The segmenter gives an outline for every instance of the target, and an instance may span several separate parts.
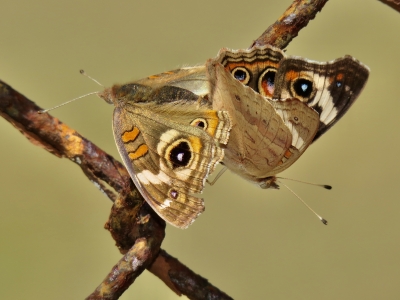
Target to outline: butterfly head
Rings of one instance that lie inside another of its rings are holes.
[[[97,95],[99,97],[106,101],[106,102],[110,104],[114,104],[115,99],[114,95],[115,96],[112,91],[112,88],[107,88],[101,92],[98,92]]]

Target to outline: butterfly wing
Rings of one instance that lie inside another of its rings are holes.
[[[214,109],[228,111],[232,119],[232,128],[230,132],[230,137],[225,149],[224,164],[232,171],[241,176],[259,184],[263,188],[271,187],[271,177],[292,165],[304,152],[311,143],[318,129],[319,123],[319,116],[317,112],[298,99],[292,98],[275,101],[265,98],[249,87],[242,84],[233,78],[229,72],[220,64],[211,60],[207,65],[209,74],[211,91],[210,96]]]
[[[232,121],[232,127],[229,140],[225,148],[225,157],[223,162],[230,170],[243,177],[249,180],[257,183],[264,180],[273,171],[275,167],[279,165],[287,150],[291,146],[292,140],[292,135],[289,129],[269,101],[249,87],[245,86],[233,78],[229,72],[220,64],[216,61],[210,60],[207,65],[210,83],[210,98],[212,102],[213,109],[227,111],[231,117]]]
[[[281,60],[285,57],[284,53],[279,49],[269,45],[256,47],[240,50],[221,49],[216,59],[216,61],[222,64],[227,71],[231,73],[233,77],[262,95],[267,97],[272,98],[274,91],[275,81],[275,76]]]
[[[274,168],[273,173],[277,174],[288,168],[290,166],[300,157],[312,142],[314,137],[318,130],[319,126],[319,115],[315,110],[307,106],[306,104],[295,98],[290,98],[282,100],[271,101],[271,103],[286,125],[292,134],[292,141],[290,146],[283,157],[280,164]]]
[[[313,140],[314,142],[341,118],[354,102],[362,90],[367,80],[369,73],[369,69],[364,65],[351,56],[347,56],[325,63],[321,63],[296,57],[291,57],[283,59],[280,64],[275,80],[275,84],[274,99],[297,98],[318,112],[320,116],[320,123],[318,131]]]
[[[114,92],[119,95],[114,112],[113,123],[114,136],[118,149],[132,179],[144,198],[161,217],[174,226],[181,228],[188,227],[204,209],[204,203],[202,199],[193,194],[202,192],[206,178],[214,169],[216,164],[223,159],[223,151],[216,143],[227,142],[230,125],[229,115],[225,112],[216,112],[202,105],[197,101],[182,99],[187,96],[188,91],[172,87],[153,90],[149,92],[137,93],[140,88],[131,84],[136,94],[140,95],[140,99],[131,96],[126,90],[121,94]],[[184,108],[191,112],[184,114]],[[130,101],[125,101],[128,93]],[[165,102],[161,106],[160,101]]]

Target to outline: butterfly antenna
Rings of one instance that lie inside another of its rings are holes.
[[[89,95],[98,94],[97,90],[96,92],[93,92],[80,96],[68,101],[53,107],[48,109],[40,110],[37,112],[40,114],[42,114],[60,107],[65,105],[82,98],[89,96]]]
[[[227,167],[223,167],[212,181],[206,180],[209,185],[211,186],[215,184],[216,182],[223,174],[227,169]]]
[[[289,191],[297,197],[309,210],[317,216],[324,225],[327,225],[328,223],[328,221],[327,220],[323,218],[310,207],[306,202],[291,189],[288,186],[281,182],[278,182],[281,184],[286,187]]]
[[[319,187],[322,187],[328,190],[331,190],[332,188],[332,186],[330,185],[320,184],[307,182],[295,179],[288,178],[282,177],[275,177],[277,178],[287,180],[298,182],[311,185]]]
[[[42,114],[60,107],[65,105],[82,98],[99,93],[98,91],[94,92],[93,92],[80,96],[68,101],[58,105],[51,108],[38,111],[39,114]],[[88,75],[85,71],[81,69],[79,73],[87,77],[93,81],[97,84],[103,87],[105,86],[100,83],[100,82]]]
[[[82,69],[81,68],[80,73],[93,81],[97,84],[103,87],[104,89],[105,87],[105,86],[95,79],[93,78],[89,75]]]

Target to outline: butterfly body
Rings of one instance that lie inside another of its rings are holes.
[[[177,69],[154,75],[136,81],[136,83],[150,86],[154,87],[167,85],[177,87],[188,90],[195,94],[201,96],[206,96],[209,92],[209,86],[206,71],[205,65],[200,65],[202,66],[197,66]]]

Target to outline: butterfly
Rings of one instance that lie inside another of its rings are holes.
[[[165,220],[176,227],[187,228],[204,209],[204,200],[196,195],[202,192],[207,177],[215,168],[216,164],[223,159],[224,153],[220,145],[227,143],[231,126],[231,121],[227,112],[212,110],[204,99],[188,90],[172,86],[148,86],[137,83],[130,83],[122,85],[115,85],[98,94],[102,99],[115,106],[113,117],[113,131],[116,144],[125,165],[134,183],[144,198],[155,211]]]
[[[298,57],[286,57],[282,51],[270,46],[266,46],[247,50],[234,50],[222,49],[217,57],[207,62],[210,89],[209,96],[215,110],[227,110],[232,119],[232,127],[229,141],[225,148],[224,165],[233,172],[246,179],[258,184],[261,188],[277,187],[275,175],[286,169],[296,161],[313,141],[317,139],[338,121],[355,101],[366,83],[369,73],[369,69],[350,55],[325,63],[318,62]]]

